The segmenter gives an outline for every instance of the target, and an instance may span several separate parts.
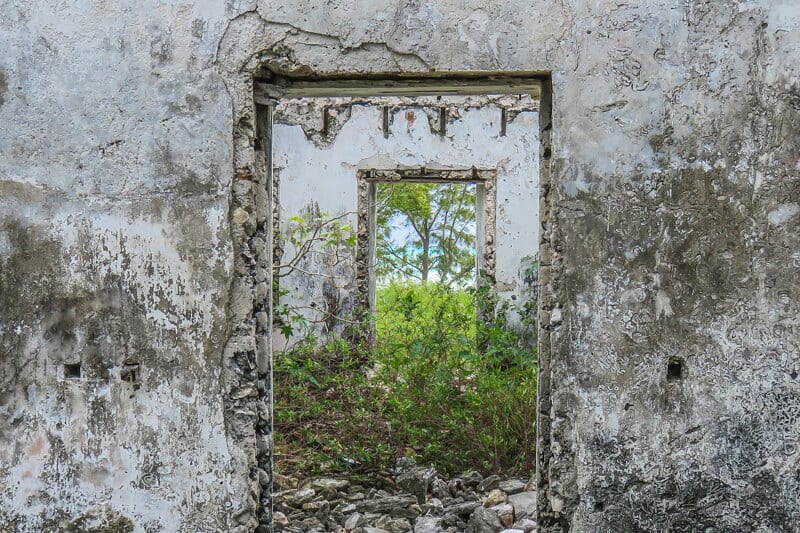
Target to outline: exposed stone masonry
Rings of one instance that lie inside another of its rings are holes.
[[[271,522],[272,420],[271,367],[271,306],[272,252],[271,241],[273,220],[270,197],[272,175],[270,150],[271,112],[269,108],[261,107],[255,111],[257,156],[254,170],[240,169],[233,184],[232,225],[235,247],[231,308],[232,321],[236,326],[225,348],[226,367],[230,369],[227,380],[226,422],[228,435],[247,454],[245,461],[251,465],[249,493],[239,517],[239,525],[253,529],[253,516],[259,521],[255,531],[269,531]]]

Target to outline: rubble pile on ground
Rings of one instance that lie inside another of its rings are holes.
[[[451,532],[486,533],[527,533],[535,530],[536,494],[531,483],[519,478],[502,478],[496,475],[484,477],[475,471],[447,479],[441,478],[433,467],[418,466],[408,459],[400,459],[394,472],[370,477],[370,482],[342,477],[309,479],[301,483],[276,474],[274,500],[274,525],[276,531],[296,533],[308,532],[363,533],[428,533]]]

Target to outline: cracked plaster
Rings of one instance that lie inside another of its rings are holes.
[[[800,66],[800,15],[794,1],[771,0],[698,2],[690,0],[513,2],[460,1],[282,2],[11,2],[0,3],[0,173],[0,366],[5,379],[0,400],[0,523],[25,531],[55,531],[96,515],[135,531],[253,531],[269,480],[255,466],[268,448],[269,400],[249,386],[265,376],[261,294],[255,275],[267,247],[261,157],[253,148],[252,77],[272,69],[293,74],[501,70],[550,72],[552,77],[552,122],[545,116],[541,250],[542,385],[539,424],[540,530],[549,531],[684,529],[792,530],[799,521],[798,451],[800,268],[798,219],[786,210],[800,202]],[[134,392],[116,378],[116,368],[133,355],[143,364],[142,387]],[[60,367],[67,356],[83,359],[88,374],[79,384],[62,380]],[[687,374],[678,382],[665,380],[667,360],[682,358]]]

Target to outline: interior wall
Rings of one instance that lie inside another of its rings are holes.
[[[483,251],[494,255],[496,285],[500,297],[521,305],[529,297],[524,282],[525,258],[536,254],[538,239],[538,102],[529,96],[465,97],[443,97],[420,99],[381,98],[353,102],[348,99],[306,99],[281,101],[276,109],[273,127],[273,154],[276,179],[280,230],[284,235],[293,223],[289,218],[313,209],[334,218],[343,215],[352,228],[358,228],[359,209],[357,172],[370,169],[388,170],[407,167],[496,169],[496,201],[491,214],[495,221],[495,233],[490,237],[491,249]],[[302,263],[299,270],[280,279],[280,288],[288,292],[279,299],[281,303],[298,310],[316,326],[315,330],[322,339],[329,333],[340,333],[347,321],[325,321],[327,313],[348,319],[360,304],[355,248],[351,248],[349,258],[335,273],[315,256]],[[296,255],[291,243],[283,243],[283,264]],[[440,111],[447,108],[445,135],[441,135]],[[388,133],[384,133],[383,109],[390,107]],[[277,331],[274,343],[276,349],[287,344]],[[503,107],[507,107],[505,131],[502,122]],[[336,275],[335,281],[324,276]]]

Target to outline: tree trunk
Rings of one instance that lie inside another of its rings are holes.
[[[423,251],[421,259],[421,275],[422,283],[425,284],[428,280],[430,265],[430,260],[429,253],[430,243],[428,239],[423,239]]]

